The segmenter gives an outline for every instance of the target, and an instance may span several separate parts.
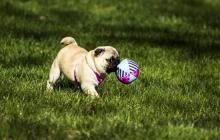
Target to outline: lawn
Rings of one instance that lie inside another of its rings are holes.
[[[220,139],[220,0],[214,0],[116,0],[107,1],[97,0],[1,0],[0,5],[0,133],[0,139],[95,139],[129,140],[154,139],[170,139],[215,140]],[[140,69],[140,76],[135,82],[129,85],[122,85],[116,78],[114,74],[110,75],[98,90],[102,98],[92,99],[75,87],[63,76],[56,85],[55,89],[52,93],[45,90],[51,64],[57,53],[62,47],[59,43],[64,36],[73,36],[79,45],[89,50],[102,45],[110,45],[115,47],[119,52],[122,58],[130,58],[138,62]]]

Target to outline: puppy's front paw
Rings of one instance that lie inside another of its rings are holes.
[[[94,95],[90,94],[90,95],[92,99],[99,98],[101,97],[97,94]]]
[[[87,92],[84,92],[92,98],[92,99],[99,98],[100,98],[99,94],[95,91],[93,92],[88,90]]]
[[[83,83],[85,84],[81,84],[81,87],[84,92],[85,93],[89,95],[93,98],[99,98],[100,97],[96,90],[94,85],[93,84]]]

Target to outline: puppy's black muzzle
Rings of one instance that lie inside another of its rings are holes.
[[[120,62],[120,59],[115,59],[115,60],[111,62],[108,66],[106,71],[107,73],[116,72],[117,68],[117,66]]]

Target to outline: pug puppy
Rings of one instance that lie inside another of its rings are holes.
[[[95,49],[88,52],[87,50],[79,46],[76,42],[74,38],[70,37],[66,37],[62,39],[60,43],[64,45],[64,49],[63,47],[58,53],[52,65],[50,70],[49,79],[47,82],[47,89],[53,89],[55,83],[58,79],[60,76],[61,72],[69,79],[76,82],[80,84],[81,88],[84,92],[85,93],[94,97],[99,97],[99,95],[96,90],[96,88],[105,78],[109,73],[114,72],[117,70],[117,65],[120,63],[119,54],[116,49],[110,46],[102,46],[95,48]]]

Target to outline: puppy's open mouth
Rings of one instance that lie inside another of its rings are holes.
[[[109,65],[106,70],[106,71],[108,74],[112,72],[116,72],[117,71],[117,67],[120,62],[120,60],[115,60],[113,63],[109,64]]]
[[[117,70],[117,66],[113,68],[107,68],[106,72],[108,73],[108,74],[112,72],[116,72]]]

